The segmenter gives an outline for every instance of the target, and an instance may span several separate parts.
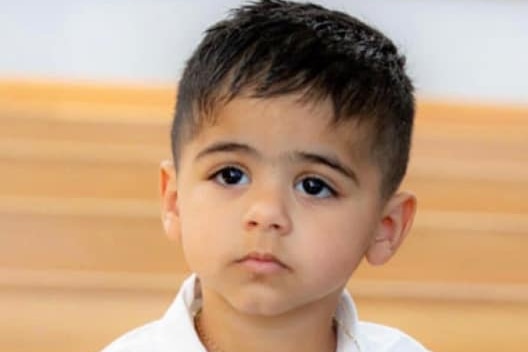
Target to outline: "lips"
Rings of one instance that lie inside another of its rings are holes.
[[[237,261],[237,263],[241,265],[248,270],[258,273],[263,274],[270,274],[277,273],[284,270],[289,269],[289,267],[272,254],[268,253],[252,252]]]

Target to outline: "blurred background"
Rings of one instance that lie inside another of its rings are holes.
[[[159,220],[158,187],[159,160],[170,157],[168,133],[177,82],[185,62],[207,27],[242,1],[120,0],[65,1],[0,0],[0,313],[0,351],[96,351],[127,330],[159,317],[170,303],[187,271],[179,248],[164,238]],[[528,347],[528,19],[528,1],[516,0],[397,0],[346,1],[332,0],[318,3],[353,14],[387,33],[408,57],[409,71],[417,87],[418,110],[410,170],[402,188],[413,190],[419,198],[419,210],[411,236],[393,262],[381,268],[361,267],[349,286],[358,304],[360,318],[396,326],[411,334],[435,351],[525,351]]]

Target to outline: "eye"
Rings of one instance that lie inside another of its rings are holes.
[[[230,166],[221,169],[212,175],[211,179],[215,180],[218,183],[222,185],[243,185],[249,183],[249,178],[244,171],[236,167]]]
[[[302,192],[314,197],[320,198],[324,198],[333,197],[337,195],[336,191],[329,186],[326,182],[318,178],[314,177],[306,177],[301,180],[295,185],[295,189]]]

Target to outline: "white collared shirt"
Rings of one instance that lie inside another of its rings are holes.
[[[105,348],[102,352],[207,352],[200,340],[194,328],[194,315],[200,306],[199,289],[196,276],[193,275],[184,281],[176,298],[162,318],[131,331],[122,336]],[[359,322],[354,302],[348,292],[344,291],[339,302],[335,316],[337,323],[337,352],[428,352],[424,347],[407,335],[396,329],[374,323]]]

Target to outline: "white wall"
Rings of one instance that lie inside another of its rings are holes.
[[[207,1],[159,0],[0,0],[0,77],[30,77],[152,83],[175,83],[186,59],[208,25],[222,17],[228,9],[242,2],[238,0]],[[528,104],[528,1],[511,0],[322,0],[319,3],[349,12],[387,32],[407,54],[411,73],[421,95],[438,98],[480,100]]]

